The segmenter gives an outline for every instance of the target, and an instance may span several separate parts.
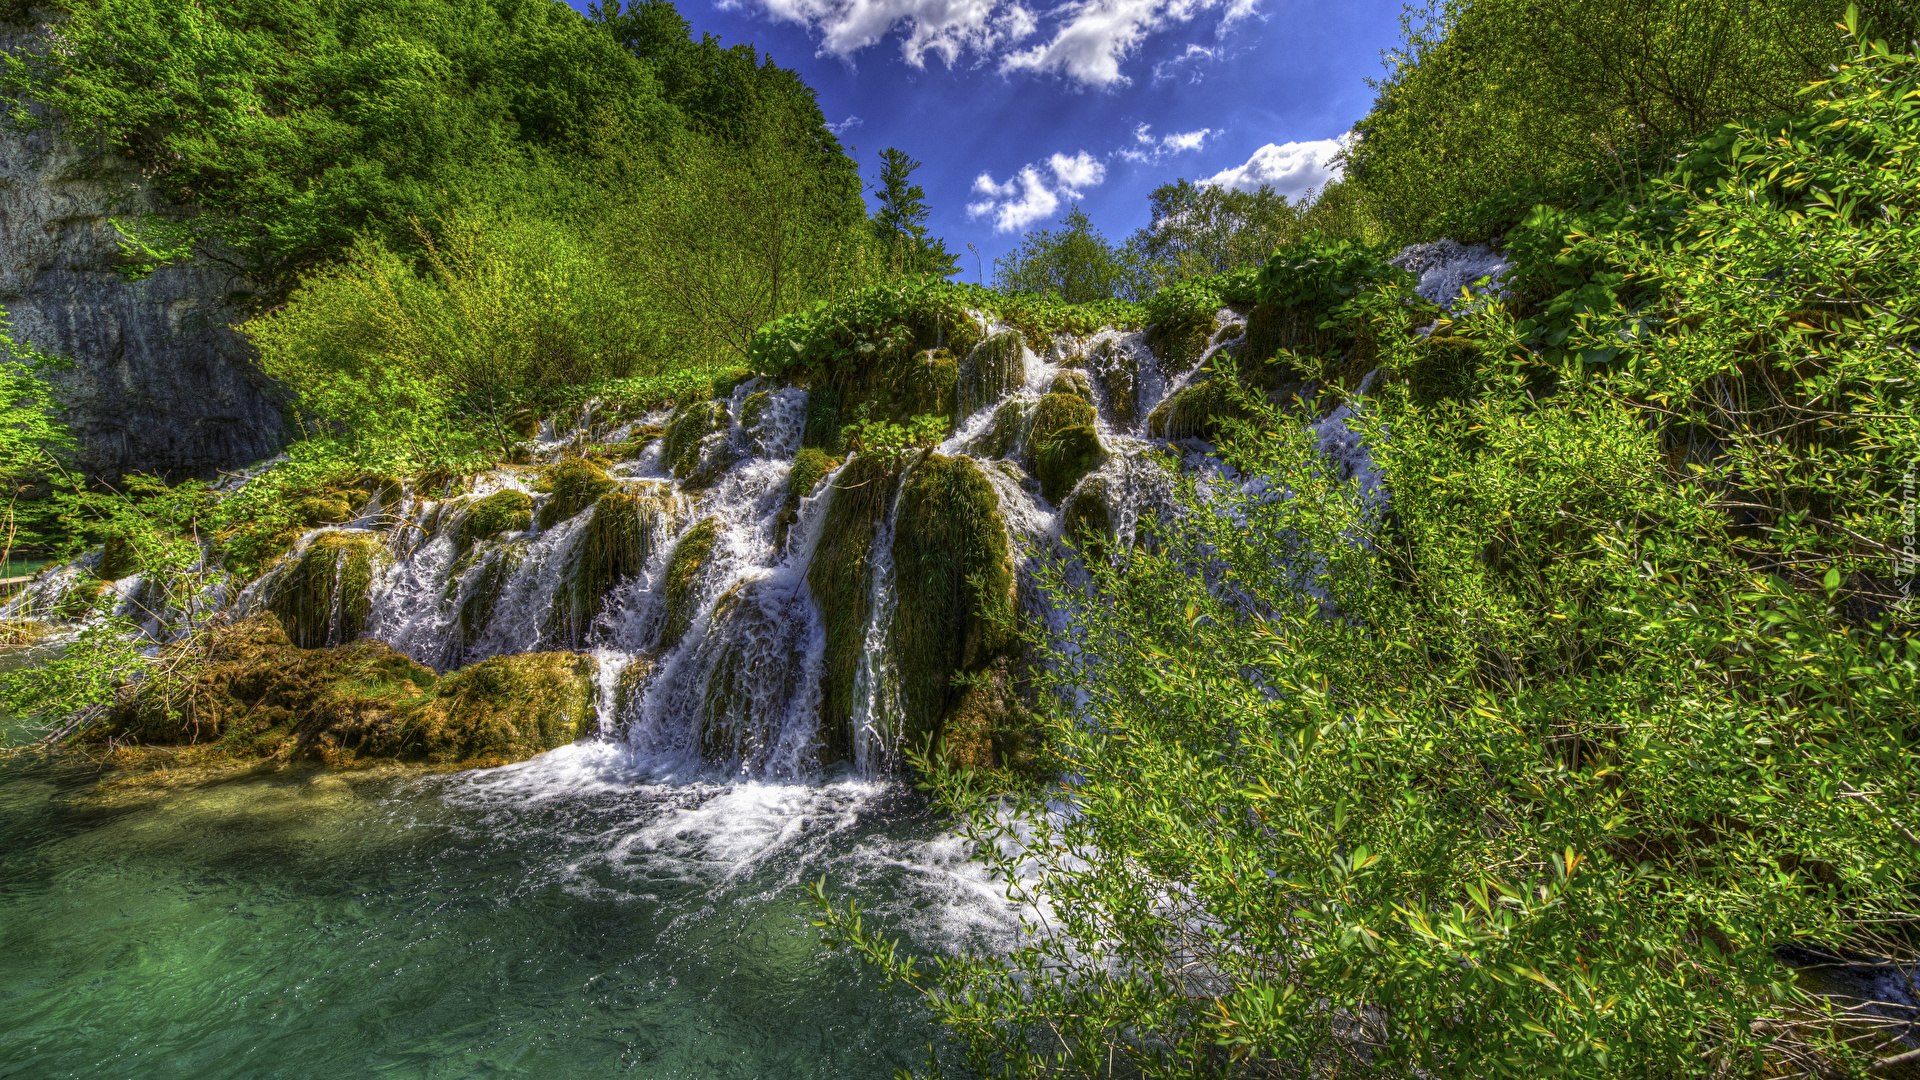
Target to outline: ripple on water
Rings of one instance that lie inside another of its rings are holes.
[[[584,744],[501,769],[430,777],[399,770],[255,777],[143,797],[101,796],[93,774],[68,763],[21,759],[0,764],[0,1059],[8,1076],[464,1076],[484,1072],[665,1077],[881,1077],[923,1060],[929,1030],[916,1003],[819,947],[799,885],[825,874],[925,949],[988,943],[1013,931],[1010,908],[916,795],[900,785],[853,779],[806,784],[730,783],[676,773],[607,744]]]

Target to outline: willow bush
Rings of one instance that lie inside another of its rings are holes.
[[[910,958],[817,884],[823,930],[919,992],[976,1072],[1002,1076],[1884,1076],[1905,1054],[1905,1015],[1814,992],[1785,960],[1839,960],[1896,977],[1920,960],[1913,867],[1920,864],[1920,650],[1911,603],[1910,477],[1920,454],[1912,364],[1920,334],[1920,58],[1864,45],[1811,95],[1797,128],[1750,128],[1724,145],[1716,180],[1677,170],[1657,184],[1650,214],[1539,246],[1636,286],[1552,317],[1559,347],[1538,344],[1543,296],[1479,301],[1434,329],[1481,358],[1441,396],[1414,391],[1430,354],[1404,283],[1386,279],[1346,301],[1328,321],[1372,333],[1385,370],[1357,419],[1382,484],[1332,469],[1295,414],[1245,393],[1255,423],[1231,424],[1220,450],[1241,482],[1187,475],[1143,544],[1044,574],[1045,593],[1072,617],[1066,640],[1034,636],[1037,716],[1057,783],[1009,794],[926,759],[927,779],[1028,916],[1018,944],[927,962]]]

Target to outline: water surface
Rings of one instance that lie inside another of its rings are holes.
[[[74,755],[0,758],[0,1078],[391,1076],[883,1077],[925,1060],[931,1030],[917,1002],[819,945],[800,886],[824,873],[928,950],[1005,934],[1006,908],[922,801],[904,786],[849,779],[802,784],[720,783],[650,773],[623,748],[583,743],[507,769],[439,775],[397,770],[342,773],[285,770],[203,786],[101,785],[99,769]]]

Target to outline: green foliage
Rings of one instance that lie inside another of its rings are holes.
[[[1347,176],[1385,216],[1392,235],[1415,239],[1449,216],[1489,199],[1508,204],[1481,206],[1479,232],[1500,231],[1502,214],[1522,212],[1544,191],[1581,178],[1601,179],[1618,190],[1641,180],[1648,149],[1741,117],[1761,117],[1794,110],[1800,89],[1837,57],[1830,28],[1846,8],[1839,0],[1799,0],[1753,5],[1736,0],[1585,0],[1544,6],[1515,0],[1467,3],[1447,0],[1409,11],[1374,108],[1356,128],[1363,136],[1347,156]],[[1889,30],[1901,22],[1894,3],[1870,11],[1870,20]]]
[[[1378,243],[1383,237],[1358,194],[1337,180],[1318,193],[1309,192],[1292,202],[1265,184],[1252,192],[1182,180],[1156,188],[1149,197],[1150,225],[1136,232],[1126,245],[1142,284],[1133,286],[1139,296],[1158,288],[1156,296],[1180,284],[1260,267],[1276,248],[1294,244],[1313,232],[1366,243]]]
[[[49,371],[68,366],[66,362],[14,340],[9,333],[10,324],[4,309],[0,309],[0,492],[6,499],[4,511],[0,511],[0,566],[5,566],[16,546],[45,544],[50,538],[49,507],[39,500],[23,505],[22,500],[47,475],[61,471],[61,463],[74,446],[70,430],[58,418],[59,405],[46,378]]]
[[[879,180],[873,190],[879,205],[872,218],[877,237],[887,249],[899,273],[924,274],[945,278],[959,273],[958,263],[939,238],[928,238],[925,221],[929,213],[923,188],[910,182],[910,173],[923,165],[895,147],[880,152],[882,168]]]
[[[1053,296],[1069,304],[1133,297],[1143,292],[1131,279],[1136,271],[1129,251],[1110,245],[1076,203],[1061,217],[1059,230],[1038,229],[1025,234],[1019,247],[996,259],[994,286],[1004,292]]]
[[[1782,950],[1848,955],[1894,979],[1920,955],[1912,900],[1920,682],[1905,485],[1920,451],[1911,362],[1920,334],[1920,59],[1865,45],[1813,92],[1816,139],[1756,126],[1734,137],[1718,181],[1669,176],[1670,211],[1573,237],[1580,260],[1630,286],[1567,319],[1560,346],[1535,345],[1526,319],[1546,298],[1465,305],[1429,339],[1413,337],[1397,284],[1376,281],[1338,307],[1365,317],[1390,378],[1350,423],[1371,449],[1388,505],[1322,457],[1316,432],[1251,400],[1252,422],[1223,424],[1222,454],[1250,484],[1212,485],[1188,475],[1144,544],[1110,559],[1045,571],[1043,588],[1075,628],[1069,640],[1031,634],[1049,770],[1073,780],[1009,795],[933,758],[920,762],[984,860],[1032,914],[1019,945],[919,964],[815,886],[825,932],[918,991],[982,1075],[1566,1077],[1887,1074],[1904,1028],[1798,986]]]
[[[936,446],[945,436],[951,424],[946,416],[921,415],[910,418],[904,425],[878,420],[870,420],[851,425],[844,431],[848,449],[865,455],[896,458],[911,451]]]

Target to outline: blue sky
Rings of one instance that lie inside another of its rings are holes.
[[[913,177],[927,191],[931,230],[960,255],[966,278],[977,276],[972,243],[989,278],[994,257],[1016,245],[1022,232],[1052,224],[1076,198],[1111,241],[1147,223],[1147,193],[1179,177],[1251,184],[1263,179],[1291,192],[1326,179],[1320,162],[1373,101],[1366,79],[1382,73],[1381,51],[1397,43],[1401,0],[1310,3],[1293,0],[1079,0],[1029,7],[1015,0],[681,0],[680,10],[697,35],[710,32],[727,44],[748,42],[807,80],[871,183],[879,150],[895,145],[925,164]]]

